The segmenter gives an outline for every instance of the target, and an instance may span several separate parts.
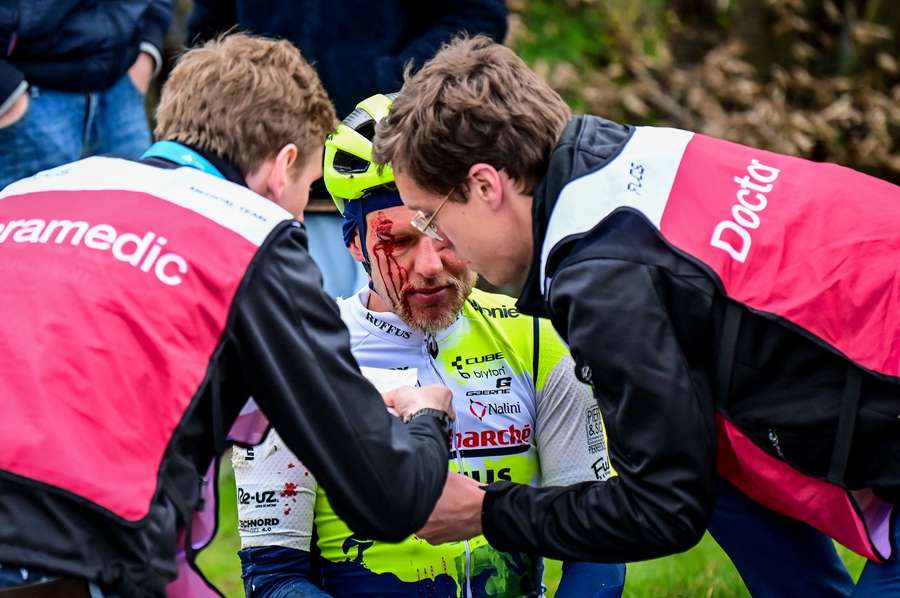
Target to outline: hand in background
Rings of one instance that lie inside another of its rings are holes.
[[[20,96],[6,112],[0,115],[0,129],[10,126],[22,118],[28,109],[29,103],[29,95],[27,92],[20,95]]]
[[[452,404],[452,393],[448,387],[440,385],[432,385],[416,388],[409,386],[399,387],[384,394],[383,398],[388,408],[404,419],[425,408],[432,408],[448,413],[452,419],[456,419]]]
[[[482,533],[481,519],[482,507],[485,493],[478,482],[461,474],[450,472],[441,495],[426,524],[416,535],[433,544],[469,539]]]
[[[145,52],[140,52],[137,58],[129,70],[128,74],[136,88],[143,94],[146,94],[153,76],[155,66],[153,57]]]

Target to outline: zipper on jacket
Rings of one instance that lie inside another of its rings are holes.
[[[435,338],[431,333],[426,336],[426,345],[428,352],[432,359],[436,358],[438,354],[439,348],[437,342]]]
[[[448,386],[435,361],[439,351],[439,347],[433,334],[428,333],[425,338],[425,343],[423,347],[423,355],[431,367],[438,380],[446,386]],[[465,475],[465,464],[462,458],[457,441],[461,434],[459,419],[458,416],[454,422],[451,447],[455,456],[455,460],[460,474]],[[470,546],[468,540],[463,541],[466,558],[465,565],[465,578],[464,596],[468,598],[472,597],[471,584],[471,555]]]

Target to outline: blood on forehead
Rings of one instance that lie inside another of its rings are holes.
[[[401,266],[394,255],[398,244],[392,231],[394,224],[392,220],[383,214],[377,213],[372,224],[375,240],[373,251],[384,290],[391,295],[390,299],[395,302],[401,299],[400,292],[406,284],[408,279],[408,270]]]

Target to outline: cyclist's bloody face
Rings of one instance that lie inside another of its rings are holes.
[[[469,267],[494,285],[522,285],[532,260],[531,207],[532,199],[523,192],[521,184],[513,180],[503,171],[486,164],[474,164],[467,179],[452,188],[449,200],[444,203],[445,193],[427,190],[401,169],[394,168],[395,182],[404,205],[415,212],[421,211],[423,220],[429,221],[441,231],[440,236],[450,243],[457,255],[466,260]]]
[[[419,232],[409,223],[415,214],[405,207],[393,207],[370,213],[367,217],[367,249],[371,266],[371,276],[376,292],[398,316],[413,328],[427,332],[435,332],[447,327],[454,321],[475,281],[475,275],[454,251],[447,241],[437,241]]]

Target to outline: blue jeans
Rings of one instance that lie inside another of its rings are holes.
[[[319,589],[309,578],[311,570],[311,560],[308,552],[290,548],[274,546],[244,548],[238,552],[241,563],[246,598],[331,598],[328,594]]]
[[[623,564],[615,564],[580,562],[567,562],[563,564],[563,573],[560,584],[556,593],[556,598],[620,598],[623,592],[627,567]]]
[[[4,565],[0,564],[0,588],[7,588],[19,586],[28,583],[35,583],[49,579],[53,577],[52,575],[35,569],[29,569],[12,565]]]
[[[14,588],[26,584],[31,584],[57,577],[55,575],[36,569],[29,569],[12,565],[4,565],[0,564],[0,590]],[[118,598],[118,595],[106,594],[94,583],[89,583],[89,590],[92,598]]]
[[[138,158],[149,145],[151,140],[144,105],[144,98],[126,73],[118,82],[104,91],[87,93],[62,92],[34,86],[29,89],[29,106],[24,116],[10,126],[0,129],[0,190],[13,182],[41,171],[74,161],[90,155],[109,154],[126,158]]]
[[[770,511],[753,501],[727,482],[719,479],[716,484],[716,505],[708,528],[710,533],[732,560],[752,596],[775,597],[813,596],[823,598],[852,596],[857,598],[883,596],[900,596],[900,557],[895,553],[892,559],[883,564],[867,563],[859,582],[855,585],[838,554],[830,538],[806,524]],[[895,543],[900,548],[900,524],[895,528]]]
[[[323,275],[323,286],[327,294],[335,298],[351,296],[368,282],[368,278],[362,266],[354,260],[349,251],[344,245],[341,230],[343,220],[340,215],[329,213],[310,213],[305,215],[304,222],[308,236],[310,253]]]

